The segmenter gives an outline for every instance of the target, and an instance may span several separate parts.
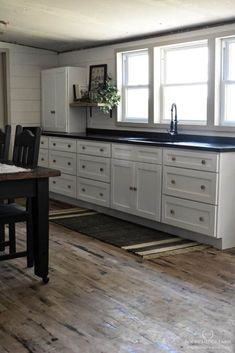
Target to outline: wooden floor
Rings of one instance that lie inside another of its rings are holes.
[[[235,267],[235,255],[210,249],[191,253],[164,257],[153,262],[143,260],[120,249],[110,246],[51,223],[50,230],[50,283],[44,286],[33,274],[32,268],[27,270],[25,258],[0,263],[0,353],[147,353],[218,353],[234,352],[235,313],[235,293],[234,289]],[[22,225],[17,228],[23,238],[24,229]]]

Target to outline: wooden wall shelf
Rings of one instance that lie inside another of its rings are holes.
[[[90,117],[92,117],[92,108],[97,108],[98,106],[98,108],[103,106],[106,104],[94,102],[87,102],[83,101],[85,102],[74,102],[70,103],[70,107],[83,107],[90,108]],[[112,118],[112,110],[110,110],[110,118]]]

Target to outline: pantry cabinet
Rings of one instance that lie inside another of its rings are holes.
[[[86,127],[86,120],[85,113],[82,109],[78,110],[71,108],[70,104],[73,100],[73,84],[86,85],[86,71],[84,68],[74,67],[61,67],[57,68],[49,69],[41,71],[42,101],[42,125],[43,129],[48,131],[71,132],[84,132]]]

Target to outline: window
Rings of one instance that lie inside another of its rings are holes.
[[[170,118],[170,111],[172,103],[177,103],[178,114],[180,122],[192,124],[205,124],[207,120],[207,91],[208,69],[208,50],[206,41],[201,42],[187,43],[178,45],[162,47],[160,50],[161,60],[161,78],[160,93],[161,97],[160,102],[161,110],[160,108],[161,122],[167,122]]]
[[[232,38],[229,38],[222,40],[222,57],[221,90],[221,125],[235,125],[235,98],[234,100],[235,94],[235,37]]]
[[[147,123],[149,114],[149,59],[148,50],[144,49],[144,50],[133,51],[121,53],[122,80],[121,89],[122,96],[121,109],[121,117],[119,120],[124,122],[143,123]]]

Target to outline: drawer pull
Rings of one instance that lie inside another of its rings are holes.
[[[206,186],[205,188],[205,185],[201,185],[201,190],[205,190]]]
[[[84,188],[82,188],[82,191],[85,192],[87,190]]]
[[[102,197],[103,197],[103,193],[99,193],[99,196]]]
[[[175,180],[171,180],[171,184],[175,185],[176,184]]]
[[[53,163],[56,163],[56,160],[54,158]]]
[[[53,184],[56,184],[56,181],[53,181]]]
[[[175,213],[175,212],[172,208],[170,211],[171,216],[172,215],[176,214]]]
[[[44,161],[44,158],[41,158],[41,161]]]
[[[82,149],[85,150],[85,146],[82,146]]]
[[[206,160],[202,160],[201,162],[203,166],[204,165],[206,164]]]
[[[171,158],[173,162],[174,161],[176,160],[176,157],[173,157]]]
[[[42,146],[44,143],[44,141],[41,141]]]
[[[51,114],[55,114],[55,110],[51,110],[51,112],[50,110]]]
[[[71,189],[71,185],[66,186],[69,188],[67,189]]]
[[[102,168],[100,168],[100,172],[103,172],[105,170]]]
[[[133,187],[133,190],[136,191],[137,191],[137,187]]]
[[[132,192],[133,188],[131,185],[129,188]]]
[[[204,222],[204,218],[200,216],[199,219],[200,222]]]
[[[85,169],[85,165],[82,165],[82,169]]]
[[[102,148],[100,148],[100,152],[103,152],[105,150]]]
[[[72,145],[68,144],[68,148],[71,148],[71,146]]]
[[[71,164],[71,162],[70,162],[67,163],[69,167]]]
[[[53,146],[56,146],[56,143],[53,143]]]

